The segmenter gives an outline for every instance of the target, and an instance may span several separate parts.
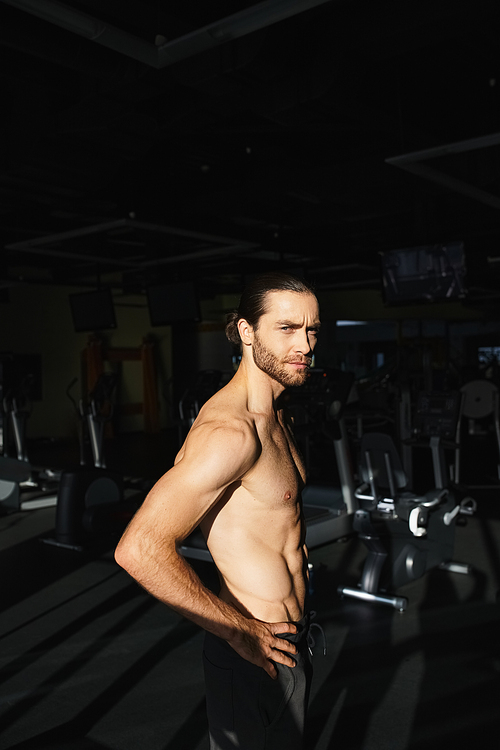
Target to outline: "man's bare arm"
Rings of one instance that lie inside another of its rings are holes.
[[[249,428],[204,424],[191,430],[181,460],[156,483],[124,534],[115,552],[116,561],[152,595],[202,627],[227,641],[242,657],[264,668],[271,677],[276,677],[276,670],[270,659],[291,666],[295,664],[292,658],[282,652],[296,653],[295,646],[276,636],[280,633],[295,632],[295,625],[288,623],[265,623],[247,618],[231,605],[224,602],[204,586],[192,568],[177,551],[177,545],[190,534],[210,509],[223,497],[225,492],[249,470],[258,457],[259,447]]]

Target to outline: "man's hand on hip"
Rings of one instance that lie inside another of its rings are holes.
[[[296,646],[285,639],[278,637],[278,634],[295,634],[298,630],[293,623],[286,622],[276,623],[267,623],[256,620],[245,619],[242,628],[237,630],[235,635],[227,642],[241,657],[254,664],[263,668],[273,680],[277,678],[277,670],[273,662],[277,662],[290,667],[294,667],[296,663],[292,656],[298,652]]]

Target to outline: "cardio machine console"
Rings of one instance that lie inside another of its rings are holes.
[[[441,392],[426,391],[418,394],[415,417],[415,434],[420,437],[439,437],[445,440],[454,440],[460,412],[461,395],[459,391]]]

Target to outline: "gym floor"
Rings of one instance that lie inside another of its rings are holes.
[[[39,540],[54,528],[55,508],[0,516],[1,599],[0,638],[0,749],[79,750],[106,748],[117,750],[208,750],[201,657],[203,632],[151,598],[114,563],[112,543],[80,553],[43,544]],[[315,673],[310,706],[309,750],[407,750],[442,750],[479,742],[482,748],[498,748],[500,692],[500,489],[476,494],[479,512],[456,530],[455,559],[473,565],[470,577],[436,570],[400,590],[410,601],[403,615],[385,606],[338,598],[336,591],[340,584],[356,585],[365,555],[364,546],[354,538],[311,551],[315,574],[312,605],[325,632],[328,649],[325,657],[318,637],[314,658]],[[113,443],[108,466],[153,480],[171,465],[174,439],[149,439],[142,435]],[[35,462],[46,463],[57,454],[60,468],[75,460],[75,446],[41,445]],[[206,584],[215,585],[213,566],[207,563],[194,564]]]

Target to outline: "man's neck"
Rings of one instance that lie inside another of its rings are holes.
[[[254,361],[244,357],[241,361],[237,372],[234,377],[234,381],[239,386],[245,389],[249,411],[256,413],[261,413],[276,414],[278,397],[283,393],[284,389],[282,385],[258,368]]]

